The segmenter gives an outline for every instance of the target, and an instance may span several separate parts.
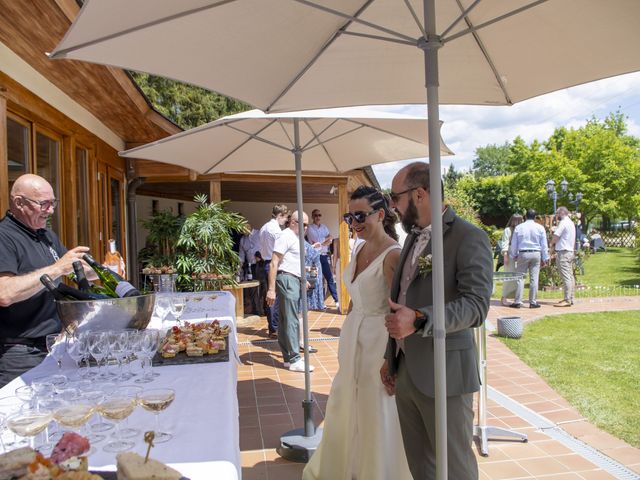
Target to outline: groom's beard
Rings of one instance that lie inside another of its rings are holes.
[[[412,197],[409,201],[409,204],[405,213],[404,214],[398,213],[400,217],[403,229],[407,234],[410,234],[412,230],[418,219],[418,212]]]

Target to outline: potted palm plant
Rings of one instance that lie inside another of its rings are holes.
[[[177,253],[176,265],[180,274],[179,281],[183,287],[195,290],[219,290],[225,285],[235,285],[235,276],[240,264],[238,254],[233,250],[233,232],[244,232],[247,226],[245,218],[238,213],[227,211],[225,207],[227,201],[217,202],[208,202],[207,195],[195,195],[194,200],[198,205],[197,209],[184,220],[179,237],[176,243]]]

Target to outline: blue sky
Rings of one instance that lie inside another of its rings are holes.
[[[535,139],[546,140],[552,133],[555,128],[560,126],[579,127],[593,116],[602,119],[611,112],[619,110],[626,116],[629,133],[640,137],[640,72],[620,76],[562,90],[531,99],[509,107],[467,106],[440,106],[440,118],[444,123],[442,129],[442,136],[445,142],[457,155],[442,158],[442,164],[444,168],[452,164],[459,170],[468,169],[472,166],[476,148],[490,144],[502,144],[507,141],[512,141],[518,134],[529,143]],[[409,162],[391,162],[372,166],[382,188],[389,187],[394,174],[400,167]],[[397,106],[385,108],[391,111],[412,114],[423,113],[425,106]]]

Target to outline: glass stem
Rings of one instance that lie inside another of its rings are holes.
[[[159,413],[160,412],[158,412],[154,414],[155,418],[155,430],[157,436],[160,432]]]

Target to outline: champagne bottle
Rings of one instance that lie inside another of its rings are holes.
[[[99,294],[94,293],[90,291],[83,291],[69,286],[63,283],[60,283],[57,288],[57,291],[64,295],[67,299],[84,301],[91,300],[105,299],[112,298],[107,295]]]
[[[80,291],[87,292],[91,291],[91,285],[87,279],[81,261],[76,261],[72,264],[74,271],[75,277],[75,281]]]
[[[49,275],[43,274],[40,278],[41,282],[44,286],[53,296],[57,300],[71,300],[71,299],[58,290],[55,284]]]
[[[98,263],[90,254],[87,253],[83,255],[83,260],[94,270],[101,282],[106,294],[114,298],[118,297],[115,290],[119,281],[123,281],[124,279],[111,270]]]
[[[84,254],[83,258],[94,270],[100,279],[108,295],[115,298],[120,297],[124,297],[137,296],[142,294],[133,285],[126,281],[115,272],[108,268],[96,262],[90,254]]]

